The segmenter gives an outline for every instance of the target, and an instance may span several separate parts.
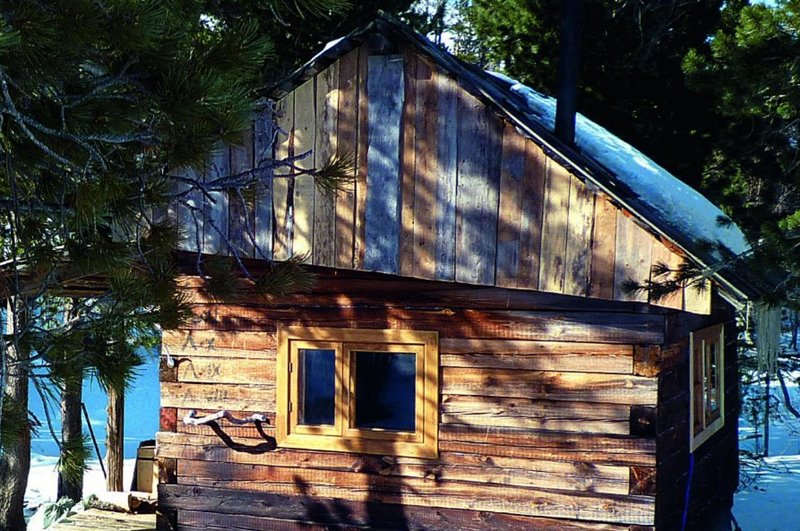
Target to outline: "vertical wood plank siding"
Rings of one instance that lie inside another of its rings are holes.
[[[203,238],[203,252],[210,254],[223,254],[227,251],[229,207],[227,191],[209,191],[205,198],[204,207],[206,216],[205,220]],[[205,183],[210,184],[230,174],[230,157],[229,146],[219,143],[214,149],[211,159],[205,167],[204,176]]]
[[[256,116],[253,129],[253,163],[257,170],[268,173],[260,175],[259,182],[251,191],[254,211],[251,227],[253,231],[252,240],[256,243],[251,255],[255,258],[269,258],[273,256],[273,191],[275,182],[274,173],[270,170],[273,157],[273,139],[269,136],[273,130],[273,119],[272,112],[262,112]]]
[[[403,101],[401,122],[400,163],[401,168],[400,187],[400,204],[398,263],[397,273],[406,276],[413,276],[415,255],[414,250],[415,219],[414,214],[416,180],[415,167],[417,156],[415,142],[416,133],[417,75],[417,57],[410,47],[406,46],[401,49],[404,63],[404,71],[410,74],[403,76]]]
[[[295,91],[294,110],[294,132],[293,137],[295,156],[300,157],[295,163],[300,169],[309,170],[317,168],[317,158],[315,152],[316,139],[317,101],[315,94],[317,82],[316,77],[307,81]],[[290,231],[292,236],[292,256],[305,257],[307,262],[312,262],[313,254],[315,188],[313,176],[308,175],[299,175],[293,179],[293,206]]]
[[[337,154],[340,160],[349,160],[354,164],[350,172],[353,181],[345,185],[335,196],[336,206],[335,251],[336,255],[335,266],[347,269],[353,268],[355,195],[356,190],[355,181],[355,164],[357,160],[358,96],[358,50],[354,50],[346,54],[340,61],[339,74],[339,96],[337,144]]]
[[[437,85],[439,74],[422,59],[418,57],[416,81],[416,101],[414,149],[415,151],[414,228],[413,266],[412,277],[435,279],[436,263],[436,227],[437,213],[441,207],[437,201],[437,177],[439,173],[439,163],[437,155],[437,119],[439,106]]]
[[[458,141],[457,137],[459,113],[458,114],[459,88],[456,81],[442,73],[435,77],[438,94],[437,131],[437,150],[438,172],[436,186],[436,254],[435,280],[454,280],[455,276],[456,212],[456,200]]]
[[[484,104],[465,91],[459,91],[457,132],[458,154],[456,205],[456,264],[455,277],[457,281],[478,284],[489,285],[494,284],[499,182],[499,155],[501,138],[498,129],[500,121],[494,114],[489,112]]]
[[[233,191],[228,191],[228,202],[230,211],[229,232],[230,243],[241,256],[248,257],[253,257],[254,251],[254,211],[256,188],[251,186],[240,194]],[[244,134],[240,144],[230,146],[230,175],[238,175],[253,170],[254,151],[257,145],[263,145],[263,139],[253,139],[254,130],[252,129]],[[271,211],[267,214],[263,213],[260,215],[271,219]],[[257,118],[254,122],[254,127],[263,121]]]
[[[294,195],[289,193],[292,180],[290,168],[276,168],[273,184],[274,235],[273,240],[273,258],[277,260],[286,260],[292,256],[292,244],[290,215],[292,211],[290,207],[290,199]],[[294,109],[295,93],[292,92],[276,103],[276,122],[279,130],[275,142],[275,159],[279,161],[294,158]]]
[[[647,293],[642,292],[628,293],[625,289],[625,282],[630,280],[639,283],[650,278],[652,237],[642,228],[630,218],[626,216],[617,215],[615,275],[614,296],[615,300],[647,301]]]
[[[389,273],[398,273],[398,254],[401,217],[400,176],[400,156],[401,124],[404,95],[403,77],[404,65],[402,56],[369,56],[367,86],[369,133],[367,153],[367,194],[365,218],[365,269]]]
[[[366,46],[350,51],[276,103],[278,133],[273,151],[277,160],[307,155],[293,162],[301,169],[319,168],[334,155],[352,160],[354,181],[332,196],[317,190],[311,176],[292,177],[288,167],[277,168],[271,190],[260,190],[254,203],[256,235],[266,251],[265,256],[281,260],[305,254],[310,264],[375,271],[412,277],[539,290],[576,296],[648,302],[647,293],[628,294],[623,287],[625,280],[647,281],[656,262],[676,266],[682,261],[679,252],[642,227],[608,197],[585,184],[494,111],[493,107],[462,88],[454,79],[406,46],[396,55],[371,55]],[[656,301],[656,305],[702,313],[710,312],[710,290],[700,293],[691,290]],[[202,251],[224,253],[209,227],[201,227]],[[232,147],[231,169],[240,168],[240,147]],[[239,203],[229,205],[231,223],[243,215]],[[190,210],[183,207],[177,214],[188,225]],[[184,248],[196,251],[192,230]],[[236,242],[241,242],[241,229],[228,229]],[[226,219],[213,218],[215,224],[227,225]],[[255,141],[262,141],[257,123]],[[212,164],[228,164],[215,158]],[[199,195],[194,201],[203,209]]]
[[[194,252],[202,251],[202,217],[195,209],[202,209],[203,202],[200,190],[194,190],[189,192],[184,204],[179,204],[176,209],[177,221],[179,226],[184,228],[186,236],[181,245],[181,249]],[[178,173],[185,176],[190,179],[196,179],[198,175],[197,169],[189,168],[180,169]]]
[[[339,89],[339,62],[335,62],[317,76],[315,103],[317,111],[314,156],[315,168],[323,167],[337,153],[337,136],[339,101],[340,94]],[[314,186],[313,243],[312,263],[329,267],[334,265],[335,229],[335,211],[334,194],[318,187]]]
[[[499,206],[496,275],[496,285],[506,287],[516,287],[517,278],[520,274],[520,261],[522,230],[522,201],[524,196],[523,183],[523,177],[525,173],[525,146],[524,137],[514,132],[512,124],[506,123],[503,136]]]

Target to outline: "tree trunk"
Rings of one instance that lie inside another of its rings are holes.
[[[27,352],[18,352],[10,343],[7,352],[7,370],[5,384],[5,399],[8,403],[4,407],[5,412],[13,407],[19,414],[13,416],[20,420],[13,429],[15,436],[12,440],[7,441],[0,455],[0,531],[21,531],[27,529],[24,517],[23,505],[30,467],[30,445],[31,441],[30,426],[28,421],[29,357]],[[6,313],[8,334],[14,334],[14,321],[11,317],[10,305]],[[22,317],[17,315],[17,324],[23,328]]]
[[[764,418],[764,444],[763,457],[769,457],[769,439],[770,417],[770,377],[768,371],[765,376]]]
[[[66,449],[83,444],[81,409],[82,395],[82,382],[78,379],[68,379],[64,386],[61,403],[62,411],[62,461],[65,457],[63,453]],[[57,500],[65,496],[76,502],[82,500],[83,488],[83,477],[81,476],[76,482],[72,483],[61,473],[59,472]]]
[[[107,426],[107,449],[106,462],[108,466],[107,490],[119,492],[123,490],[123,459],[124,449],[123,445],[124,439],[124,392],[119,392],[110,388],[108,393]]]

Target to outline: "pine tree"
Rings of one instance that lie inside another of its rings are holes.
[[[208,192],[208,185],[187,178],[176,170],[203,164],[219,141],[236,142],[251,123],[257,90],[263,86],[262,72],[272,46],[269,39],[259,33],[259,23],[247,18],[221,19],[202,2],[187,0],[62,0],[42,2],[29,1],[0,2],[0,255],[0,296],[5,302],[5,331],[0,338],[0,372],[4,391],[0,396],[2,451],[0,455],[0,529],[25,529],[22,506],[30,459],[30,433],[37,421],[27,416],[28,383],[41,394],[52,393],[52,381],[66,391],[86,370],[120,389],[136,364],[136,347],[157,337],[159,327],[173,328],[189,313],[177,286],[173,252],[182,233],[159,213],[195,192]],[[292,264],[272,267],[283,275],[280,287],[266,280],[257,284],[283,290],[304,286],[309,279]],[[72,441],[62,451],[64,473],[73,477],[82,472],[82,446]],[[268,2],[273,17],[299,13],[305,2]],[[315,13],[340,6],[340,1],[308,0]],[[249,181],[225,182],[227,188],[252,186],[269,173],[253,173]],[[38,429],[53,431],[50,421]],[[206,278],[212,268],[199,268]]]
[[[684,181],[696,185],[709,148],[708,138],[718,125],[714,106],[705,92],[691,89],[685,81],[681,66],[684,55],[693,48],[704,54],[708,38],[718,27],[722,0],[647,2],[616,2],[608,0],[588,0],[583,3],[582,45],[580,55],[578,110],[645,153]],[[459,0],[461,18],[452,29],[456,33],[455,52],[470,62],[476,62],[485,68],[499,70],[542,92],[556,94],[561,0]]]
[[[711,39],[711,54],[690,53],[685,60],[685,68],[695,86],[713,95],[724,127],[719,128],[713,139],[714,148],[703,169],[704,187],[756,244],[753,268],[768,268],[779,265],[787,272],[776,299],[786,296],[797,298],[800,257],[800,170],[798,163],[798,139],[800,135],[800,38],[800,2],[790,1],[773,5],[733,2],[724,9],[725,24]]]
[[[375,0],[368,2],[355,2],[340,0],[314,0],[305,2],[303,11],[258,0],[208,0],[205,7],[208,13],[226,24],[234,24],[244,20],[253,20],[258,26],[258,34],[267,36],[273,44],[274,57],[280,60],[271,60],[264,64],[262,74],[265,84],[269,84],[285,76],[322,49],[327,42],[346,35],[353,30],[371,21],[380,13],[384,11],[419,25],[424,24],[427,18],[416,14],[413,9],[414,0]]]

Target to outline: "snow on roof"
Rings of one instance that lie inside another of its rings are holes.
[[[579,113],[576,118],[576,130],[575,143],[579,150],[608,170],[638,198],[638,202],[661,221],[698,242],[704,241],[723,246],[736,255],[742,254],[750,248],[741,230],[730,222],[720,221],[729,219],[720,209],[698,192],[675,177],[638,150]],[[556,109],[556,99],[540,93],[502,74],[487,71],[492,76],[508,84],[508,90],[521,96],[525,100],[530,117],[552,132],[554,128]],[[714,253],[718,259],[723,258],[715,248]]]

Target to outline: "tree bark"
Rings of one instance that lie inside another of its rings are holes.
[[[770,409],[770,378],[768,370],[765,377],[764,418],[764,444],[763,457],[769,457]]]
[[[5,408],[14,407],[19,411],[22,419],[14,429],[16,436],[6,444],[0,453],[0,531],[21,531],[26,529],[26,523],[24,519],[24,494],[26,490],[30,468],[30,458],[31,428],[28,421],[29,359],[28,353],[24,351],[17,351],[12,342],[7,349],[7,372],[5,382],[5,399],[8,403]],[[11,307],[7,306],[7,334],[15,336],[14,321],[10,316]],[[17,324],[21,329],[24,325],[21,315],[17,315]]]
[[[124,448],[123,444],[124,440],[124,392],[119,392],[110,388],[108,393],[107,426],[107,451],[106,460],[108,467],[107,490],[117,492],[123,491],[123,460]]]
[[[62,411],[62,460],[64,449],[83,444],[82,420],[81,416],[82,388],[82,382],[78,379],[66,381],[63,389],[61,405]],[[83,477],[74,483],[69,482],[63,474],[59,472],[57,498],[58,500],[65,496],[76,502],[82,500],[83,488]]]

